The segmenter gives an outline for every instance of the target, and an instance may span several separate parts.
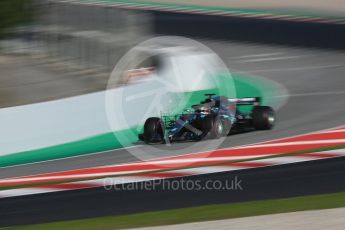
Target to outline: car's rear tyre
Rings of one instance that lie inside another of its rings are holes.
[[[273,128],[274,127],[276,118],[275,119],[275,114],[274,109],[268,106],[255,106],[253,109],[252,113],[253,125],[256,130],[268,130]]]
[[[164,129],[163,124],[160,118],[156,117],[152,117],[147,119],[144,125],[144,128],[143,139],[147,144],[152,143],[160,143],[164,142]]]

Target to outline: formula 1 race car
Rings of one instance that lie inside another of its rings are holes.
[[[248,98],[229,98],[222,96],[217,96],[214,94],[204,94],[208,97],[197,105],[193,105],[191,110],[186,110],[186,112],[178,115],[172,115],[162,114],[161,117],[151,117],[147,119],[144,125],[144,132],[139,135],[139,139],[149,144],[191,140],[198,141],[207,137],[212,138],[218,138],[226,136],[233,130],[241,129],[245,127],[260,130],[268,130],[273,128],[275,121],[275,113],[272,107],[259,105],[262,99],[258,97]],[[252,106],[250,112],[245,113],[240,111],[237,106],[246,105]]]

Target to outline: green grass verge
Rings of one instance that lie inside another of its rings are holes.
[[[163,1],[159,2],[153,2],[149,0],[103,0],[99,1],[91,0],[79,0],[79,2],[83,3],[101,3],[105,4],[120,3],[124,3],[130,6],[158,7],[163,9],[178,10],[190,10],[211,11],[221,13],[243,13],[255,15],[263,14],[280,15],[287,15],[299,17],[317,17],[331,19],[344,19],[345,17],[337,13],[335,14],[331,14],[328,12],[318,12],[306,10],[290,9],[268,9],[246,8],[238,8],[222,6],[205,6],[194,4],[180,4]]]
[[[53,230],[57,229],[74,230],[108,230],[141,227],[165,225],[214,220],[243,217],[262,215],[281,213],[310,210],[316,210],[334,208],[345,207],[345,192],[331,194],[315,195],[282,199],[266,200],[228,204],[212,205],[189,208],[178,209],[155,212],[150,212],[120,216],[113,216],[89,219],[69,221],[65,221],[45,224],[26,226],[21,226],[10,228],[21,230],[43,230],[48,229]]]
[[[0,38],[2,38],[6,33],[6,31],[14,28],[19,25],[24,24],[26,24],[30,22],[33,16],[32,13],[33,11],[32,0],[1,0],[0,3]]]

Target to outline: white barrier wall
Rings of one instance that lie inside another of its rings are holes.
[[[217,56],[212,54],[189,54],[185,52],[164,56],[162,60],[164,68],[160,70],[159,74],[153,73],[148,77],[136,81],[129,85],[109,90],[60,100],[2,109],[0,111],[0,156],[18,152],[37,149],[79,140],[101,134],[128,129],[144,123],[145,119],[151,116],[159,116],[161,111],[173,111],[183,106],[184,103],[176,105],[189,99],[183,98],[184,92],[191,92],[215,88],[214,77],[220,69],[216,68]],[[155,102],[155,98],[159,100]]]
[[[0,109],[0,156],[8,154],[60,144],[92,136],[110,131],[105,115],[104,100],[104,92],[100,92],[76,97],[36,104]]]

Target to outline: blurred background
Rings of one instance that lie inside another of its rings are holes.
[[[343,0],[319,1],[276,1],[270,0],[232,1],[218,0],[214,1],[198,0],[181,1],[177,0],[165,1],[155,0],[149,1],[124,1],[118,0],[94,1],[72,0],[68,1],[52,0],[1,0],[0,8],[0,107],[5,107],[55,99],[97,91],[105,89],[110,72],[123,54],[136,44],[150,37],[163,34],[179,35],[201,39],[216,39],[245,42],[254,42],[301,46],[315,46],[330,49],[344,49],[344,18],[345,4]]]
[[[113,7],[73,4],[66,2],[42,0],[5,0],[0,3],[1,26],[0,31],[1,35],[0,46],[0,107],[31,103],[87,93],[104,89],[111,71],[120,57],[133,46],[147,37],[150,30],[150,17],[147,13],[120,9]]]

